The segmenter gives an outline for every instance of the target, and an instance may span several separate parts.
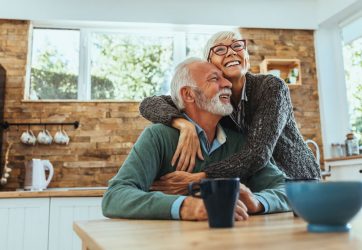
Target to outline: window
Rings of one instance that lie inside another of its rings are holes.
[[[153,26],[149,28],[145,27],[128,25],[123,28],[115,27],[81,27],[73,26],[65,28],[58,26],[42,24],[38,25],[34,24],[33,32],[29,91],[27,96],[29,100],[50,99],[57,100],[61,99],[76,100],[101,100],[136,101],[142,100],[145,96],[149,96],[169,93],[169,84],[174,66],[185,58],[190,56],[203,57],[203,47],[210,36],[217,31],[226,28],[222,27],[213,28],[212,30],[199,32],[200,28],[194,29],[178,27],[174,28]]]
[[[78,30],[66,30],[44,29],[33,29],[33,42],[31,66],[31,74],[30,97],[32,99],[77,99],[77,84],[79,72],[79,41],[80,35]]]
[[[92,33],[91,46],[91,99],[139,100],[151,95],[163,93],[168,91],[167,85],[172,67],[173,61],[173,37],[169,36],[164,36],[109,33],[98,32]]]
[[[362,37],[357,39],[343,46],[343,51],[345,71],[346,82],[347,92],[347,97],[349,104],[350,121],[353,131],[356,131],[362,139]],[[362,142],[360,139],[360,145]]]
[[[203,53],[204,45],[205,47],[207,41],[210,37],[210,34],[190,33],[186,35],[186,56],[189,57],[196,57],[203,58]]]

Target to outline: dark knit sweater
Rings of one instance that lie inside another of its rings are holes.
[[[294,116],[288,87],[281,79],[270,75],[255,74],[246,73],[246,91],[247,101],[242,101],[242,109],[235,115],[240,116],[241,124],[236,124],[229,116],[225,117],[221,120],[222,127],[228,127],[243,132],[247,138],[246,143],[242,149],[237,153],[224,160],[217,163],[211,164],[204,169],[208,177],[234,177],[247,178],[266,165],[269,160],[274,161],[279,168],[284,171],[287,176],[295,178],[320,178],[320,168],[313,154],[304,141],[297,127]],[[172,118],[183,117],[172,101],[171,96],[155,96],[144,99],[140,106],[140,112],[143,117],[155,123],[162,123],[170,126]]]

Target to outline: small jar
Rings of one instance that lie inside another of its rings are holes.
[[[352,132],[351,132],[346,135],[345,145],[346,143],[346,155],[349,156],[354,155],[358,155],[359,153],[359,149],[358,140],[354,133]]]
[[[342,149],[341,144],[337,143],[333,143],[332,146],[332,157],[335,158],[339,158],[344,156],[343,150]]]
[[[331,146],[332,154],[332,158],[337,158],[338,156],[337,147],[335,146],[338,146],[334,143],[332,143]]]
[[[340,144],[341,152],[341,157],[345,157],[346,155],[346,145],[344,144]]]

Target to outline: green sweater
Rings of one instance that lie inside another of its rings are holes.
[[[104,216],[112,218],[157,219],[171,219],[171,207],[173,203],[180,195],[170,195],[159,192],[149,192],[149,188],[155,180],[162,176],[175,170],[171,165],[171,160],[176,148],[179,137],[179,131],[161,124],[154,124],[144,130],[131,151],[124,163],[115,177],[110,180],[108,189],[104,195],[102,202],[102,208]],[[242,181],[246,186],[250,188],[253,193],[265,199],[269,206],[269,212],[276,212],[289,211],[284,188],[284,175],[277,167],[269,163],[266,167],[260,170],[248,180]],[[244,141],[242,134],[224,128],[227,139],[223,145],[208,156],[204,153],[204,161],[196,160],[196,166],[193,172],[200,172],[209,164],[222,160],[239,151]]]

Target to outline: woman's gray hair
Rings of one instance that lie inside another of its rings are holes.
[[[220,31],[222,32],[217,32],[217,33],[210,37],[206,44],[204,48],[204,53],[203,53],[205,61],[206,60],[208,60],[209,52],[210,52],[210,48],[214,46],[220,42],[227,39],[235,39],[237,40],[242,39],[241,34],[237,31]]]
[[[196,62],[204,62],[204,60],[195,57],[191,57],[178,64],[175,70],[173,77],[171,81],[171,97],[173,101],[179,110],[183,110],[184,108],[184,104],[180,91],[182,87],[188,86],[193,87],[197,87],[197,85],[192,77],[190,72],[189,65]]]

